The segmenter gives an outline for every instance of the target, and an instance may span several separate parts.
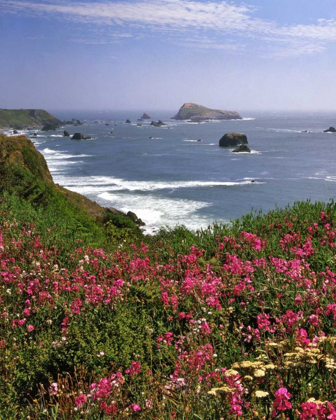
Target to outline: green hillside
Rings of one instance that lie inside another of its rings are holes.
[[[61,125],[61,121],[54,116],[44,110],[38,109],[0,109],[0,128],[16,128],[21,129],[27,127],[35,127],[47,124],[52,124],[57,126]]]
[[[102,207],[95,202],[77,193],[65,189],[54,183],[44,158],[35,148],[33,143],[24,136],[10,137],[0,135],[0,195],[8,194],[17,196],[22,201],[29,203],[35,208],[45,210],[52,217],[59,216],[71,230],[76,230],[88,234],[93,241],[110,241],[112,236],[132,236],[140,233],[138,227],[130,218],[114,209],[110,210]]]

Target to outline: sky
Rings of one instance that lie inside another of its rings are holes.
[[[0,108],[89,109],[130,110],[177,110],[185,102],[195,102],[212,108],[234,110],[259,110],[336,111],[336,0],[248,0],[244,1],[190,0],[0,0]]]

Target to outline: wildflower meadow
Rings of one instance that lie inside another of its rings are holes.
[[[155,236],[106,235],[101,241],[74,226],[69,226],[61,215],[47,213],[21,201],[17,197],[4,194],[0,206],[0,419],[203,419],[336,419],[336,350],[336,203],[299,203],[282,210],[278,209],[266,214],[250,214],[228,225],[216,225],[195,233],[183,228],[163,229]]]

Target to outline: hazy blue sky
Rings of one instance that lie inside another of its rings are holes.
[[[176,109],[184,102],[194,102],[217,108],[237,110],[256,109],[336,110],[336,0],[248,0],[244,1],[165,0],[0,0],[0,108],[40,108],[137,109],[141,110]]]

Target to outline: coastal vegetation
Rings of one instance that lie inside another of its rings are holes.
[[[53,184],[44,160],[25,137],[7,139],[3,137],[0,143],[0,319],[0,418],[9,419],[214,419],[336,419],[335,349],[336,337],[336,275],[335,258],[336,236],[336,203],[302,202],[264,214],[251,213],[227,225],[217,224],[193,233],[182,226],[172,229],[162,228],[156,236],[145,236],[124,215],[95,211],[84,198]]]

